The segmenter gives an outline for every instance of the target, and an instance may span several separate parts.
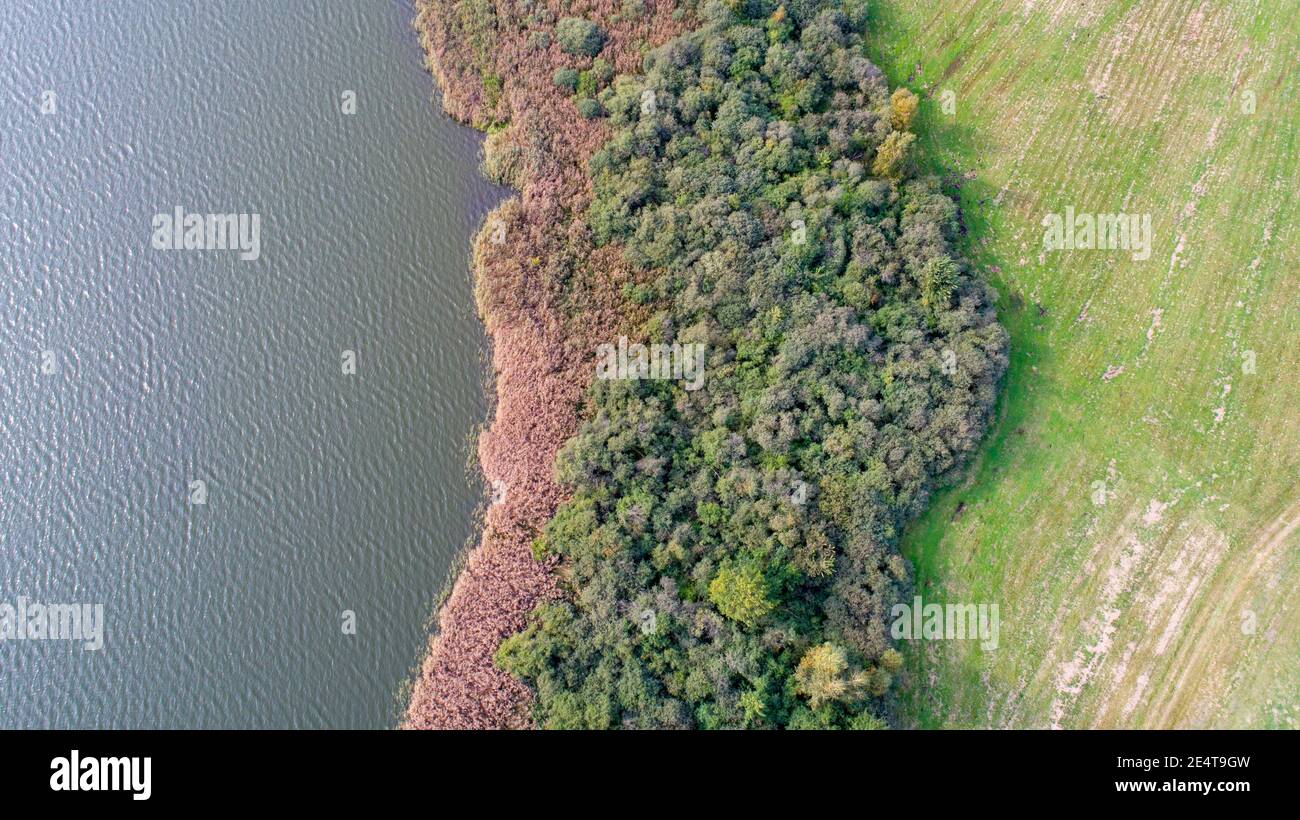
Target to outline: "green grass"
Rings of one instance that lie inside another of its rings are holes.
[[[1221,4],[1194,2],[1109,3],[884,0],[876,5],[868,52],[894,83],[905,84],[923,97],[918,126],[925,165],[960,178],[970,255],[1000,291],[999,313],[1012,335],[1012,359],[998,418],[964,484],[941,493],[904,539],[922,595],[937,602],[999,603],[1002,646],[989,653],[963,641],[911,644],[901,697],[907,722],[922,726],[1295,726],[1300,719],[1300,610],[1289,599],[1300,579],[1300,279],[1297,248],[1297,22],[1281,0]],[[1120,251],[1041,251],[1041,218],[1071,205],[1079,212],[1153,214],[1153,253],[1144,263]],[[954,116],[939,107],[943,90],[955,93]],[[1105,481],[1106,503],[1093,503],[1096,481]],[[1255,373],[1242,372],[1246,352],[1254,353]]]

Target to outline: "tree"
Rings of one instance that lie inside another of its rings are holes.
[[[896,131],[909,131],[918,106],[918,99],[911,91],[903,87],[898,87],[890,97],[890,119],[892,128]]]
[[[847,675],[848,667],[847,655],[843,649],[828,642],[810,648],[802,657],[795,672],[796,691],[809,699],[809,706],[816,712],[824,702],[842,700],[857,696],[867,683],[867,677],[860,673],[851,676]]]
[[[914,133],[901,131],[892,131],[878,149],[872,165],[872,173],[878,177],[897,179],[905,175],[908,169],[909,149],[916,138]]]
[[[721,568],[708,587],[709,598],[723,615],[735,621],[751,626],[771,612],[775,604],[768,598],[767,585],[760,569],[754,564],[730,564]]]
[[[923,303],[932,310],[938,307],[946,307],[959,282],[960,271],[956,263],[949,256],[941,255],[933,258],[924,266],[920,282]]]

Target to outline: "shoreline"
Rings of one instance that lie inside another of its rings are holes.
[[[499,28],[503,41],[480,51],[456,39],[450,10],[428,0],[420,0],[413,23],[447,115],[486,133],[482,166],[487,176],[517,191],[488,214],[473,242],[472,266],[478,314],[488,337],[495,386],[489,402],[491,419],[478,438],[477,455],[482,475],[501,497],[484,512],[479,543],[469,551],[446,599],[436,612],[437,626],[416,677],[401,728],[424,729],[526,728],[531,724],[529,687],[495,666],[492,658],[503,639],[523,628],[536,603],[561,596],[553,559],[539,563],[531,555],[531,542],[566,497],[552,477],[557,450],[576,432],[592,370],[595,335],[637,321],[642,311],[623,302],[619,287],[633,276],[613,249],[593,250],[580,217],[591,195],[585,160],[606,137],[602,121],[582,119],[551,79],[554,67],[570,61],[554,42],[540,50],[524,42],[518,29]],[[608,23],[610,41],[603,53],[621,72],[636,69],[643,43],[657,44],[676,34],[683,24],[657,12],[673,4],[654,0],[643,18]],[[506,84],[484,80],[498,64],[517,69]]]
[[[507,2],[447,8],[422,0],[416,26],[449,115],[484,131],[484,176],[519,191],[489,214],[474,239],[475,299],[492,348],[496,411],[477,448],[483,475],[495,490],[480,539],[443,608],[403,724],[407,728],[725,728],[886,728],[901,658],[886,627],[890,604],[911,592],[911,567],[898,551],[898,533],[964,466],[987,426],[1007,359],[1006,335],[992,306],[995,295],[959,253],[960,211],[935,175],[919,176],[911,153],[918,98],[903,86],[893,88],[860,52],[866,12],[862,4],[813,3],[790,12],[776,2],[737,12],[715,4],[700,22],[668,0],[636,15],[548,4],[524,11]],[[697,369],[712,366],[710,380],[645,389],[593,379],[608,370],[612,338],[698,345]]]

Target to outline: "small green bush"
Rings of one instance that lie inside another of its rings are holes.
[[[579,80],[579,75],[577,71],[571,68],[563,67],[558,69],[554,72],[553,79],[555,85],[567,90],[571,93],[575,91]]]
[[[602,58],[598,57],[593,60],[590,70],[591,75],[599,88],[603,88],[609,84],[613,79],[614,75],[614,70],[611,64]]]
[[[593,23],[582,18],[568,17],[558,21],[556,28],[556,35],[562,49],[567,53],[573,56],[593,57],[600,52],[604,44],[605,36],[601,29]]]

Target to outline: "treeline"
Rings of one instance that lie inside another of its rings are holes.
[[[590,163],[594,197],[586,217],[595,245],[616,247],[635,268],[654,272],[624,295],[652,310],[642,341],[705,345],[707,370],[701,390],[671,381],[601,379],[592,383],[586,419],[556,460],[557,479],[573,493],[532,545],[537,557],[558,556],[566,599],[540,605],[525,630],[502,643],[497,663],[535,689],[535,719],[543,727],[881,727],[884,699],[901,659],[888,638],[888,608],[909,595],[909,566],[896,549],[901,526],[925,506],[932,488],[952,475],[985,429],[1006,360],[1007,339],[991,308],[992,293],[953,248],[960,227],[957,208],[933,179],[916,177],[910,156],[916,99],[904,89],[894,92],[863,53],[864,0],[737,0],[700,5],[701,27],[647,54],[642,75],[616,77],[592,98],[611,135]],[[599,53],[600,31],[566,22],[562,40],[587,57]]]

